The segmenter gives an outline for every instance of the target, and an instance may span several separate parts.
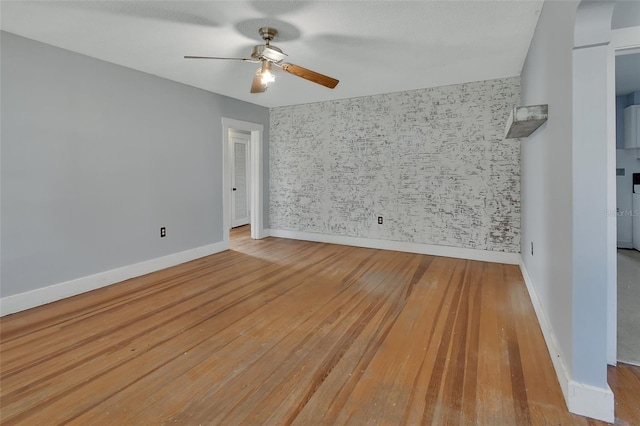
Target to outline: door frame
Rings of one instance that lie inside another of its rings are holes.
[[[609,160],[607,164],[607,184],[608,212],[616,212],[616,151],[615,100],[616,96],[615,65],[615,57],[620,55],[640,53],[640,32],[636,26],[628,28],[616,29],[611,31],[610,53],[607,58],[608,75],[607,88],[608,114],[607,118],[608,122],[607,148],[609,152]],[[608,268],[607,283],[607,364],[612,365],[617,365],[617,224],[617,216],[609,213],[607,227]]]
[[[240,130],[251,133],[249,152],[250,195],[249,199],[251,234],[251,239],[260,239],[268,236],[264,228],[264,216],[262,175],[263,171],[263,144],[264,126],[260,124],[222,117],[222,127],[223,185],[223,241],[229,243],[230,239],[229,234],[231,227],[231,195],[230,176],[229,130]]]

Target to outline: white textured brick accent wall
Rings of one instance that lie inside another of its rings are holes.
[[[520,222],[520,150],[518,140],[503,140],[504,129],[511,108],[519,105],[520,81],[518,77],[508,78],[319,103],[274,108],[270,110],[270,229],[277,229],[430,244],[513,253],[519,252]],[[377,216],[383,216],[384,224],[377,224]]]

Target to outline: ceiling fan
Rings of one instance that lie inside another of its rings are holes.
[[[339,80],[299,66],[291,63],[283,62],[287,55],[279,48],[269,43],[277,36],[278,32],[275,28],[263,27],[257,30],[266,44],[254,46],[252,53],[250,58],[211,57],[207,56],[183,56],[187,59],[211,59],[232,60],[255,63],[261,63],[261,67],[255,73],[251,87],[250,93],[261,93],[266,91],[269,83],[273,82],[275,78],[272,72],[272,64],[289,73],[332,89],[336,87],[339,82]]]

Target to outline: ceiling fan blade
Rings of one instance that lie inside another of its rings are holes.
[[[234,60],[246,62],[260,62],[257,60],[247,58],[243,58],[223,57],[219,57],[199,56],[184,56],[185,59],[211,59],[230,60]]]
[[[305,79],[332,89],[336,87],[339,82],[339,80],[333,78],[290,63],[285,63],[280,66],[284,71]]]
[[[260,68],[254,75],[251,88],[250,93],[262,93],[266,91],[267,87],[267,86],[262,83]]]

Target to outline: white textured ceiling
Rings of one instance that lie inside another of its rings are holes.
[[[542,1],[186,1],[4,1],[0,3],[1,28],[6,31],[124,66],[267,107],[297,104],[361,96],[519,75],[542,7]],[[337,78],[341,82],[334,91],[281,72],[265,94],[249,94],[249,88],[256,64],[239,62],[183,59],[184,55],[249,57],[253,45],[262,43],[256,30],[262,26],[276,27],[282,34],[273,43],[289,55],[287,61]]]

